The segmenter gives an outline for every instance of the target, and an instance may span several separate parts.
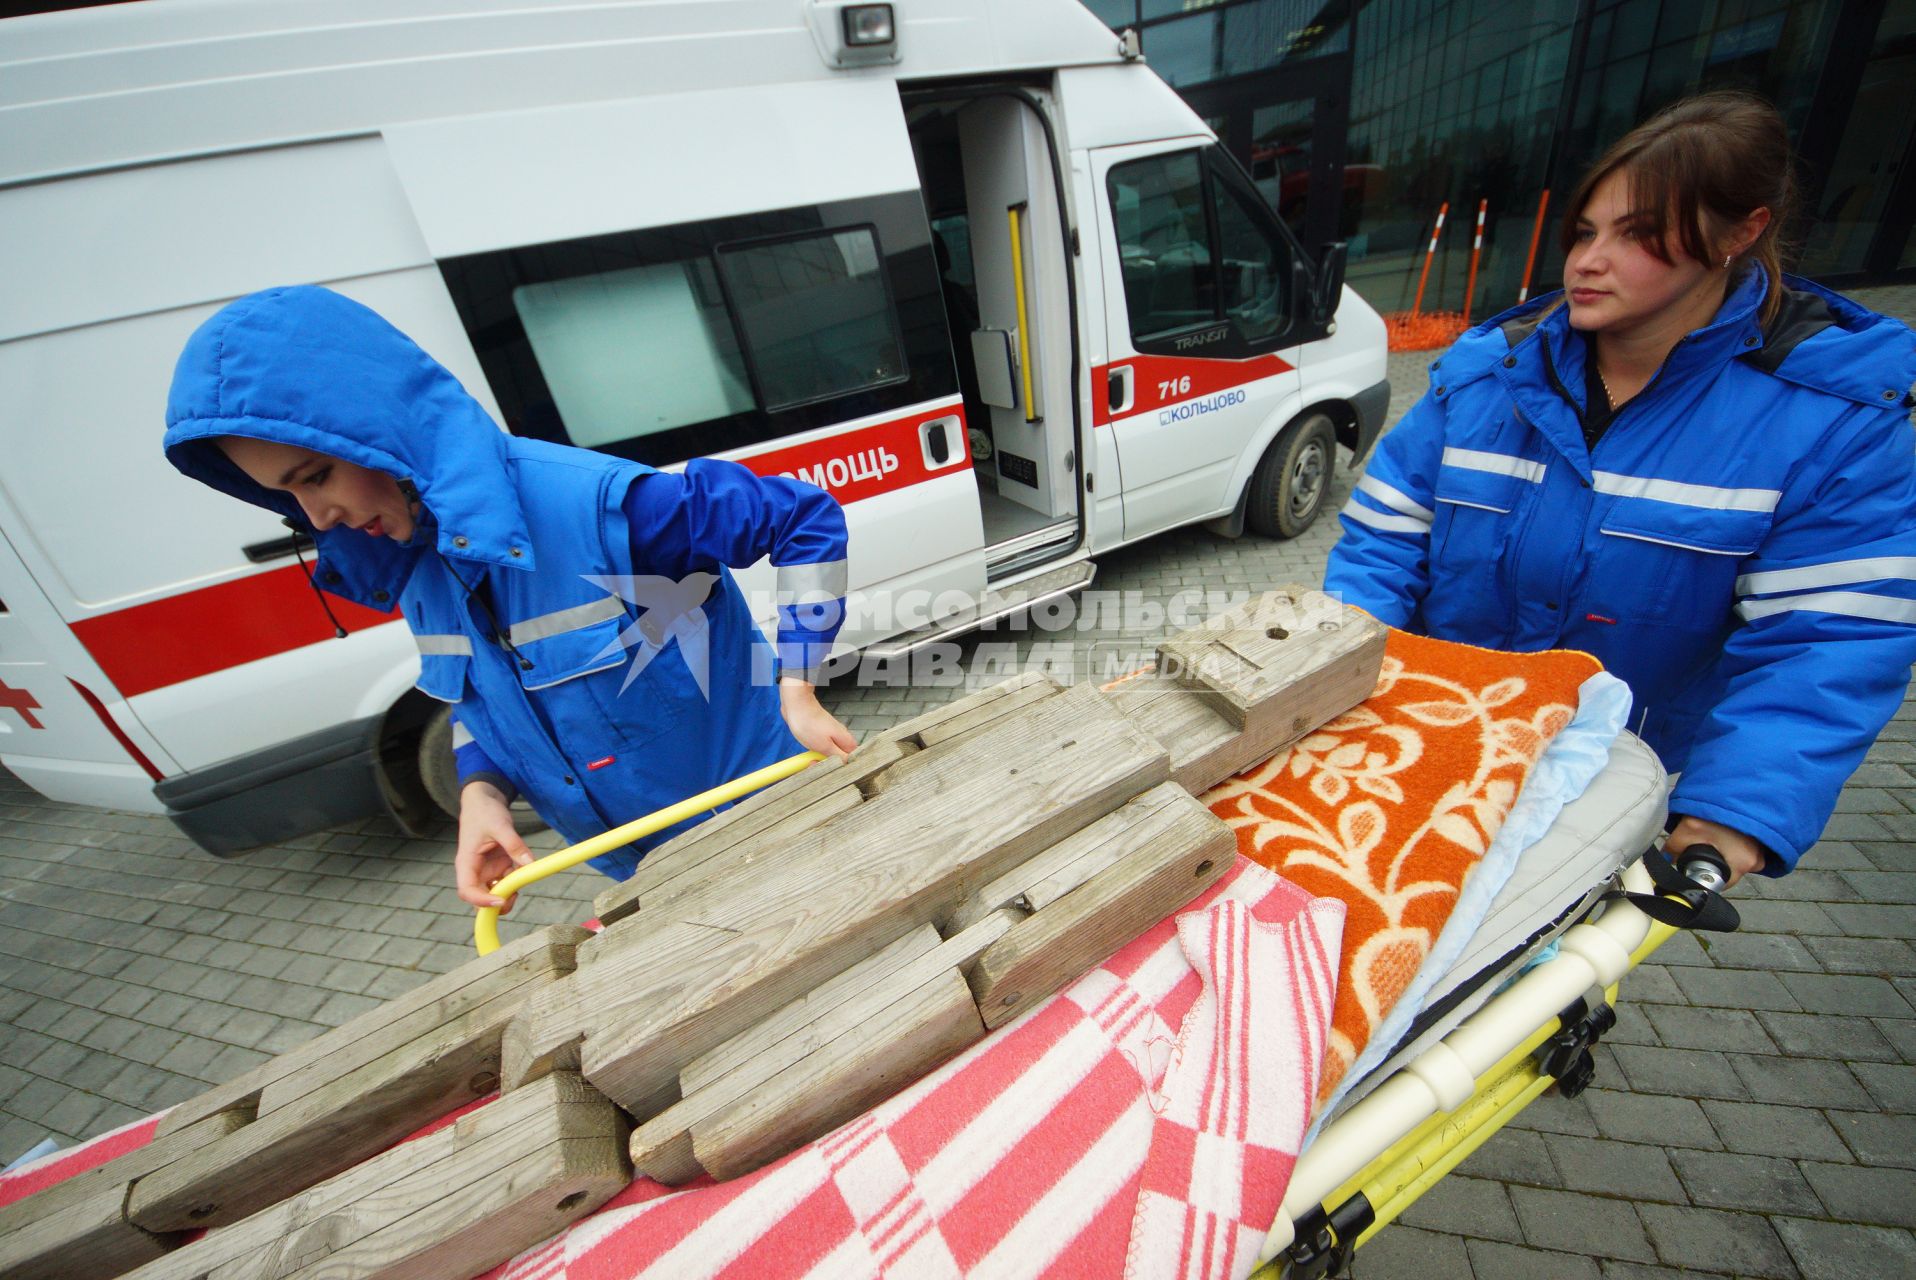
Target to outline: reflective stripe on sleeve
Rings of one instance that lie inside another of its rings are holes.
[[[776,589],[779,603],[810,602],[841,598],[848,593],[848,563],[845,558],[830,561],[777,566]]]
[[[1916,625],[1916,600],[1857,592],[1823,592],[1757,600],[1744,600],[1736,606],[1737,613],[1746,620],[1754,620],[1779,613],[1801,611],[1839,615]]]
[[[472,644],[467,636],[456,634],[429,634],[413,633],[419,653],[423,656],[472,656]]]
[[[1626,475],[1599,470],[1592,472],[1596,492],[1617,496],[1645,498],[1668,503],[1712,510],[1773,512],[1780,500],[1780,491],[1771,489],[1729,488]]]
[[[1360,505],[1353,497],[1342,510],[1340,514],[1362,524],[1388,532],[1407,533],[1420,536],[1428,536],[1431,522],[1413,517],[1384,514]]]
[[[609,595],[598,600],[537,616],[514,623],[508,629],[508,637],[513,646],[526,644],[624,616],[626,610],[618,597]]]
[[[1393,510],[1404,515],[1419,518],[1426,526],[1434,520],[1434,512],[1387,483],[1367,474],[1358,480],[1357,489]]]
[[[1876,557],[1823,563],[1790,569],[1759,572],[1743,575],[1737,579],[1735,590],[1742,596],[1784,591],[1801,591],[1821,587],[1890,579],[1916,580],[1916,557]]]
[[[1542,463],[1505,454],[1446,446],[1442,455],[1442,466],[1511,476],[1534,483],[1540,483],[1544,477],[1546,469]]]

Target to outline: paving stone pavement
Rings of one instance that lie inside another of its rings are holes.
[[[1622,1020],[1600,1050],[1597,1083],[1579,1099],[1541,1098],[1357,1255],[1352,1273],[1363,1280],[1528,1277],[1619,1280],[1683,1274],[1850,1280],[1916,1276],[1916,699],[1906,701],[1846,791],[1824,839],[1793,876],[1738,889],[1745,931],[1705,943],[1680,936],[1625,982]],[[225,861],[202,854],[163,819],[53,804],[0,770],[0,1140],[0,1163],[47,1137],[71,1143],[178,1102],[469,958],[472,916],[451,891],[451,827],[411,840],[380,820],[327,831]],[[1139,606],[1083,629],[1050,616],[966,640],[950,665],[961,677],[939,686],[840,679],[825,698],[856,732],[869,732],[1034,663],[1091,675],[1112,655],[1147,654],[1184,607],[1197,619],[1218,596],[1290,582],[1316,584],[1338,526],[1328,517],[1290,543],[1183,530],[1101,557],[1095,589]],[[602,879],[581,869],[542,884],[507,918],[505,929],[583,919]],[[1392,357],[1392,422],[1422,392],[1427,354]],[[1860,293],[1870,305],[1916,318],[1916,287]],[[1330,501],[1341,506],[1355,477],[1340,470]]]

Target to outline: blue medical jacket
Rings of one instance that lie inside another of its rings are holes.
[[[213,443],[231,434],[288,443],[384,472],[415,487],[423,510],[412,540],[404,545],[343,527],[316,532],[315,581],[327,591],[384,612],[400,606],[421,650],[420,690],[453,706],[465,771],[487,770],[520,791],[566,839],[576,842],[801,750],[781,719],[775,683],[780,671],[814,677],[842,621],[847,549],[843,513],[830,495],[795,480],[758,478],[736,463],[696,461],[680,476],[600,453],[504,435],[450,373],[373,311],[321,287],[266,290],[229,304],[196,331],[178,361],[168,405],[167,455],[182,472],[310,528],[292,495],[255,485]],[[767,645],[728,570],[768,556],[779,571],[778,647]],[[615,877],[629,874],[644,851],[683,829],[676,827],[593,864]]]
[[[1766,326],[1759,318],[1766,278],[1750,267],[1709,324],[1681,339],[1649,386],[1620,409],[1592,451],[1581,430],[1587,346],[1554,294],[1472,328],[1431,368],[1430,390],[1380,443],[1342,516],[1343,536],[1331,555],[1325,586],[1393,626],[1514,652],[1568,647],[1590,652],[1632,687],[1634,725],[1679,779],[1671,811],[1716,821],[1757,837],[1773,854],[1768,871],[1782,874],[1818,839],[1841,789],[1904,696],[1916,656],[1916,449],[1907,394],[1916,377],[1916,338],[1906,326],[1790,276],[1779,315]]]

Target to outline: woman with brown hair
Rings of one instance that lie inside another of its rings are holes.
[[[1472,328],[1432,368],[1430,391],[1381,442],[1342,517],[1345,533],[1332,554],[1325,585],[1393,626],[1509,651],[1572,648],[1590,651],[1633,688],[1633,726],[1681,777],[1671,797],[1670,852],[1707,842],[1726,856],[1734,879],[1754,869],[1781,875],[1817,840],[1842,787],[1902,699],[1916,655],[1916,457],[1907,394],[1916,377],[1916,336],[1903,324],[1780,270],[1779,234],[1792,212],[1791,157],[1783,122],[1772,106],[1744,94],[1712,93],[1675,103],[1615,143],[1577,185],[1564,214],[1565,289]]]

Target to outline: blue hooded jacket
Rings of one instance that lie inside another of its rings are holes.
[[[321,287],[268,289],[229,304],[194,332],[178,361],[169,398],[165,453],[182,473],[313,530],[292,494],[259,486],[229,461],[214,440],[239,435],[292,445],[371,468],[414,486],[422,512],[408,544],[339,526],[316,533],[315,581],[327,591],[383,612],[400,606],[421,648],[420,690],[455,705],[462,774],[479,767],[515,786],[566,839],[576,842],[801,750],[784,726],[774,685],[779,669],[813,676],[842,620],[846,539],[842,510],[826,493],[796,481],[758,478],[734,463],[697,460],[681,476],[591,451],[514,438],[502,432],[448,371],[372,310]],[[780,567],[781,621],[777,654],[765,643],[726,568],[769,556]],[[680,826],[593,864],[618,877]]]
[[[1790,276],[1777,317],[1760,322],[1767,277],[1750,267],[1708,325],[1682,338],[1651,383],[1618,411],[1591,451],[1582,432],[1586,347],[1554,293],[1472,328],[1431,369],[1431,389],[1380,443],[1342,516],[1344,535],[1332,553],[1325,586],[1392,625],[1492,648],[1526,651],[1565,646],[1592,653],[1634,690],[1639,731],[1680,779],[1670,809],[1747,832],[1774,853],[1767,870],[1781,875],[1818,839],[1841,789],[1904,696],[1916,656],[1916,452],[1906,395],[1916,376],[1916,339],[1907,326]]]

